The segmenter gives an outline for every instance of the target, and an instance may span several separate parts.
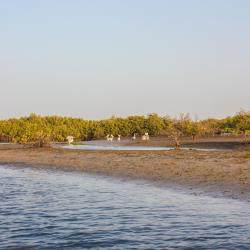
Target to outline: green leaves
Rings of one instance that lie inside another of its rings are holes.
[[[76,118],[56,116],[47,116],[43,117],[33,113],[29,116],[18,119],[0,120],[0,138],[10,138],[11,142],[18,143],[27,143],[39,141],[56,141],[61,142],[65,141],[67,136],[71,135],[77,140],[99,139],[104,137],[108,134],[112,134],[115,136],[121,135],[123,137],[131,136],[135,133],[142,135],[147,132],[150,136],[177,134],[176,135],[190,136],[194,139],[198,135],[214,135],[220,133],[227,133],[242,134],[246,135],[250,134],[250,112],[241,112],[233,116],[221,120],[213,119],[209,119],[201,121],[193,121],[188,114],[182,114],[177,120],[170,117],[161,117],[154,113],[150,114],[147,116],[130,116],[126,118],[116,117],[114,116],[109,119],[97,121],[93,121]]]

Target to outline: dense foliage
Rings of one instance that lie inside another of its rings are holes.
[[[80,140],[87,140],[103,138],[108,134],[112,134],[115,136],[120,135],[124,137],[129,137],[135,134],[141,135],[147,132],[152,136],[163,135],[171,135],[176,134],[184,136],[191,136],[194,140],[196,136],[213,136],[217,134],[230,134],[245,135],[250,134],[250,112],[239,112],[234,116],[219,120],[217,119],[210,119],[199,121],[193,121],[188,114],[186,115],[181,115],[178,119],[167,117],[161,117],[156,114],[150,114],[147,116],[130,116],[126,118],[112,117],[109,119],[97,121],[91,120],[85,120],[77,118],[54,116],[47,116],[43,117],[32,113],[29,117],[23,117],[19,119],[0,120],[0,140],[8,140],[15,143],[25,143],[34,142],[41,139],[61,142],[65,141],[67,136],[71,135]]]

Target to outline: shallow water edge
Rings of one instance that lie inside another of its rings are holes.
[[[132,183],[141,183],[148,186],[156,187],[164,189],[168,189],[173,191],[182,193],[188,195],[204,197],[219,198],[231,200],[236,200],[244,202],[250,203],[250,199],[248,195],[239,195],[240,191],[236,189],[239,187],[230,184],[227,186],[224,184],[219,185],[218,183],[202,183],[196,184],[191,181],[185,179],[181,182],[175,178],[171,178],[167,180],[154,179],[137,176],[122,175],[124,174],[118,175],[112,174],[100,171],[92,171],[77,169],[73,169],[72,167],[53,165],[45,165],[22,162],[0,162],[0,166],[8,167],[12,168],[29,169],[33,169],[49,171],[58,171],[64,173],[69,173],[83,175],[88,175],[94,178],[100,178],[109,179],[112,181],[118,181]]]
[[[249,203],[221,198],[214,198],[207,196],[199,196],[191,195],[181,191],[163,187],[158,187],[142,180],[135,181],[87,174],[82,172],[65,171],[39,166],[28,167],[14,166],[0,166],[0,180],[3,187],[0,191],[1,202],[0,207],[0,249],[94,249],[98,248],[105,249],[210,249],[248,249],[250,245],[250,222]]]

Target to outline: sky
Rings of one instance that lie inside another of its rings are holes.
[[[146,115],[153,112],[162,115],[176,116],[187,112],[201,119],[212,117],[219,118],[234,114],[242,109],[250,111],[250,0],[97,0],[0,0],[0,119],[25,116],[33,112],[43,115],[58,115],[79,117],[87,119],[103,119],[111,116]]]

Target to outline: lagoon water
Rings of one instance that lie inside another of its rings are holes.
[[[79,143],[81,144],[73,145],[66,145],[62,146],[63,148],[68,149],[75,150],[73,149],[82,150],[93,150],[110,151],[108,150],[115,151],[121,151],[119,150],[126,151],[166,151],[174,149],[175,148],[171,147],[142,146],[134,145],[136,146],[129,145],[119,142],[109,142],[102,140],[98,140],[94,141],[86,141]],[[209,149],[203,148],[192,148],[194,149],[200,151],[218,151],[218,149],[212,149],[214,148]],[[181,149],[187,150],[192,149],[190,148],[184,147]],[[125,142],[129,142],[127,139]]]
[[[67,145],[61,146],[66,149],[70,149],[75,150],[73,149],[88,150],[102,150],[100,151],[106,150],[110,150],[121,151],[119,150],[126,151],[155,151],[153,150],[161,151],[170,150],[174,148],[168,147],[158,147],[142,146],[134,145],[136,146],[131,145],[127,145],[125,144],[129,142],[129,140],[123,140],[122,142],[112,141],[114,142],[109,142],[105,140],[95,140],[91,141],[83,141],[78,144],[74,145]]]
[[[73,149],[92,150],[115,150],[120,151],[118,150],[127,151],[164,151],[173,149],[174,148],[166,147],[156,147],[138,146],[126,146],[108,145],[65,145],[67,146],[63,146],[63,148],[68,149]]]
[[[183,191],[154,186],[149,183],[141,181],[131,181],[106,177],[90,175],[78,172],[69,172],[53,169],[7,166],[0,165],[0,249],[149,249],[250,249],[250,203],[235,200],[191,195]]]

